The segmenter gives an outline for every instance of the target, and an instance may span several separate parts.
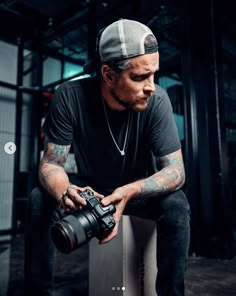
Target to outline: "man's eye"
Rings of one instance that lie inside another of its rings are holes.
[[[136,76],[132,79],[135,81],[141,81],[146,79],[146,76]]]

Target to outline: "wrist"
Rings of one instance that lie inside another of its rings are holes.
[[[52,194],[56,199],[59,203],[63,203],[62,202],[66,195],[67,197],[68,195],[68,188],[69,188],[71,184],[69,183],[64,183],[66,184],[61,184],[61,186],[59,185],[54,187],[57,188],[57,191],[52,192]]]
[[[124,194],[126,202],[127,202],[131,199],[134,198],[139,195],[140,191],[140,187],[138,183],[139,182],[135,182],[133,183],[132,183],[125,185],[121,187],[124,191]]]

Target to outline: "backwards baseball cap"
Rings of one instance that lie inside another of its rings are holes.
[[[158,52],[158,44],[156,38],[151,30],[145,25],[137,21],[125,19],[121,19],[115,22],[114,22],[101,31],[97,39],[97,46],[96,55],[95,59],[90,60],[84,67],[84,72],[88,74],[94,72],[98,64],[107,63],[112,61],[125,59],[151,53]],[[146,45],[145,39],[149,36],[151,36],[152,40],[151,44]]]

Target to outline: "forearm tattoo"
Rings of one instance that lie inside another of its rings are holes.
[[[149,177],[143,180],[143,185],[141,189],[141,196],[148,196],[158,194],[164,194],[179,189],[183,184],[185,179],[185,175],[183,162],[181,150],[175,152],[160,158],[158,160],[160,168],[160,171]]]
[[[62,167],[64,167],[64,165],[67,159],[69,153],[70,147],[70,145],[65,146],[63,145],[59,145],[48,142],[46,139],[44,149],[44,153],[43,162],[45,163],[49,163],[61,166]]]
[[[43,183],[44,184],[46,184],[47,180],[52,176],[57,174],[59,172],[59,168],[54,168],[52,169],[51,169],[47,171],[44,173],[43,172],[40,174],[41,180]]]
[[[52,143],[46,140],[45,143],[44,151],[44,155],[40,163],[39,176],[40,180],[42,184],[46,188],[48,188],[48,182],[50,178],[57,174],[62,174],[63,171],[60,169],[64,167],[64,166],[68,156],[70,148],[70,145],[67,146],[59,145]],[[56,167],[47,166],[47,164],[52,164]]]

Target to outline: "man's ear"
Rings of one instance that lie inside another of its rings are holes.
[[[114,83],[114,71],[107,65],[103,65],[101,69],[101,73],[103,78],[106,83],[111,84],[113,81]]]

